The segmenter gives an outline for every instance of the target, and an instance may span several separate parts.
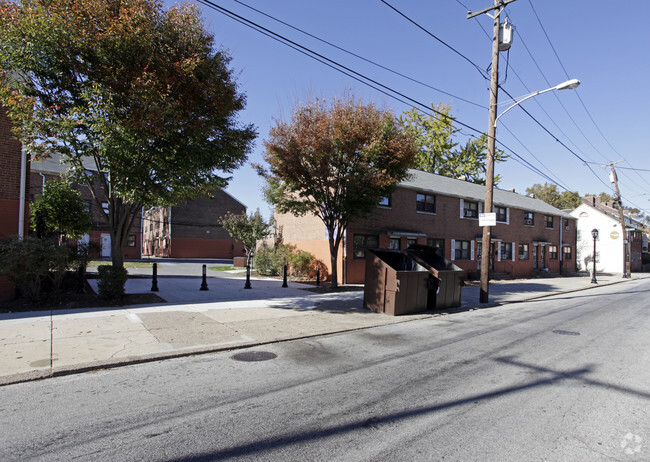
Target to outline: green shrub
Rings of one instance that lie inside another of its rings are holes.
[[[98,283],[98,290],[100,298],[108,300],[119,300],[123,298],[125,291],[124,287],[128,277],[128,273],[126,269],[122,267],[106,266],[98,266],[98,273],[99,278]]]
[[[42,293],[42,285],[48,274],[50,267],[48,257],[48,245],[42,240],[30,237],[20,240],[15,237],[4,240],[0,245],[0,274],[6,277],[14,284],[22,296],[31,301],[40,300]]]
[[[268,276],[272,276],[277,275],[277,268],[274,262],[274,253],[273,248],[266,247],[262,247],[257,250],[254,256],[253,264],[259,274]]]
[[[315,279],[317,266],[321,268],[321,278],[325,275],[324,268],[326,267],[310,253],[302,250],[298,250],[296,246],[287,244],[280,244],[273,247],[263,247],[257,250],[254,260],[254,264],[259,274],[270,276],[279,276],[283,274],[283,267],[287,265],[289,274],[292,278],[305,279]]]

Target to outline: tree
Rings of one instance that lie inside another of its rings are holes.
[[[91,217],[78,191],[72,188],[70,184],[60,179],[55,179],[45,183],[43,193],[30,208],[30,220],[32,229],[36,232],[37,237],[42,238],[49,234],[54,233],[58,234],[59,246],[63,243],[65,237],[77,239],[91,230]]]
[[[407,133],[414,139],[418,149],[414,166],[417,169],[453,178],[465,177],[467,181],[481,184],[485,184],[486,163],[487,155],[487,135],[483,134],[480,138],[469,139],[463,147],[458,148],[458,143],[453,141],[454,135],[460,131],[453,126],[453,119],[450,114],[452,106],[441,104],[432,107],[433,115],[428,115],[415,108],[405,111],[398,121],[403,129]],[[503,151],[495,150],[495,162],[503,162],[507,157]],[[499,175],[495,175],[495,185],[500,179]]]
[[[382,197],[390,194],[399,182],[407,177],[407,169],[412,165],[416,150],[411,138],[400,129],[392,113],[349,97],[345,99],[334,99],[330,105],[318,100],[295,109],[290,123],[279,121],[271,128],[264,156],[269,165],[268,171],[260,167],[259,172],[267,179],[266,198],[282,213],[292,213],[299,216],[309,213],[318,217],[324,222],[328,235],[332,269],[331,278],[332,287],[338,286],[337,263],[338,249],[348,224],[355,219],[369,215]]]
[[[264,239],[272,233],[271,228],[271,224],[265,222],[258,209],[257,211],[249,216],[244,212],[240,214],[235,214],[228,212],[220,219],[220,223],[232,238],[243,243],[247,258],[247,266],[250,266],[252,256],[254,255],[258,241]]]
[[[34,159],[58,152],[72,170],[75,180],[88,185],[101,211],[101,201],[108,201],[108,212],[104,214],[110,228],[113,266],[123,267],[123,248],[138,211],[144,206],[175,204],[227,184],[230,173],[244,163],[256,134],[253,127],[239,124],[235,115],[244,107],[245,99],[238,91],[229,66],[230,57],[223,51],[213,51],[213,37],[205,31],[196,6],[182,6],[164,10],[159,0],[22,0],[0,3],[0,102],[6,106],[25,149]],[[83,159],[94,160],[94,172],[84,169]],[[102,186],[105,198],[97,194],[92,182]]]
[[[574,209],[582,203],[581,198],[578,192],[563,191],[562,193],[559,193],[555,184],[544,183],[544,185],[534,184],[532,187],[526,188],[526,194],[531,195],[559,209]]]

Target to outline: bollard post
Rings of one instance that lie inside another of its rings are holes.
[[[284,265],[283,270],[283,282],[282,287],[288,287],[287,280],[287,265]]]
[[[251,289],[250,276],[250,265],[247,265],[246,268],[246,282],[244,288],[245,289]]]
[[[208,287],[206,277],[207,279],[206,272],[206,264],[202,265],[202,283],[200,289],[201,291],[205,291],[209,290]]]
[[[320,268],[317,268],[316,273],[316,286],[320,286]]]
[[[152,282],[151,291],[155,292],[159,291],[158,287],[157,274],[157,263],[153,263],[153,271]]]

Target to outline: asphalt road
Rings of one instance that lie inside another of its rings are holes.
[[[262,349],[278,357],[264,361],[236,361],[232,352],[178,359],[0,387],[0,460],[98,460],[102,461],[193,460],[462,461],[547,461],[650,460],[650,281],[646,279],[534,301],[312,339],[275,344]]]

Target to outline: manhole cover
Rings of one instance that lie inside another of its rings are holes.
[[[580,335],[580,333],[575,331],[559,330],[553,330],[552,332],[557,334],[564,335],[571,335],[576,336]]]
[[[249,352],[245,352],[236,354],[232,356],[232,359],[239,361],[250,362],[271,360],[277,357],[275,353],[263,351],[251,351]]]

